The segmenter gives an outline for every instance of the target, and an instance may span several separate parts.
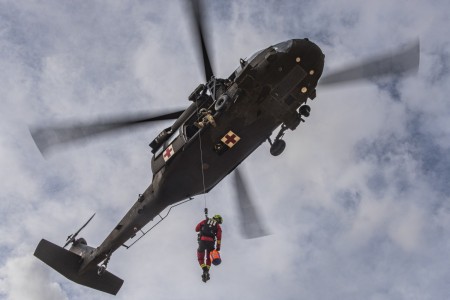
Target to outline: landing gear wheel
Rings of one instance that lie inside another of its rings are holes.
[[[104,265],[102,265],[98,267],[97,273],[100,277],[101,276],[105,273],[106,269],[106,266]]]
[[[311,109],[309,105],[304,105],[300,107],[299,111],[300,115],[305,117],[309,117]]]
[[[283,140],[275,140],[271,146],[270,148],[270,152],[273,156],[277,156],[281,154],[284,150],[286,146],[286,142]]]

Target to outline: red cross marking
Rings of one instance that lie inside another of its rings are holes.
[[[170,147],[166,149],[163,156],[167,158],[170,158],[171,154],[171,148]]]
[[[163,155],[163,157],[164,161],[168,161],[174,153],[174,151],[172,145],[171,145],[165,149]]]
[[[235,134],[229,135],[227,133],[227,136],[226,134],[224,138],[227,140],[223,143],[227,144],[231,143],[233,144],[237,143],[236,139],[236,135]]]
[[[240,137],[230,130],[226,135],[222,137],[221,141],[230,148],[232,148],[240,139]]]

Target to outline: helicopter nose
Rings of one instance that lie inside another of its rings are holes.
[[[305,70],[308,75],[313,77],[317,80],[319,79],[322,73],[324,65],[324,58],[325,56],[320,48],[314,43],[310,41],[306,38],[302,39],[295,39],[284,42],[279,44],[281,51],[287,49],[286,53],[289,55],[291,60],[292,60],[304,70]]]

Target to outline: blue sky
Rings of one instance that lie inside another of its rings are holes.
[[[324,73],[378,54],[398,49],[419,38],[421,42],[420,68],[417,76],[318,88],[316,99],[311,102],[311,116],[295,131],[286,133],[287,149],[280,157],[271,157],[267,143],[262,145],[242,166],[254,197],[272,235],[257,240],[243,240],[239,235],[232,183],[228,178],[207,195],[209,211],[224,216],[223,264],[212,270],[212,280],[206,285],[201,282],[196,257],[196,235],[193,228],[203,216],[203,196],[175,209],[163,223],[129,250],[121,249],[115,253],[108,269],[126,281],[116,299],[237,299],[448,299],[450,274],[448,254],[450,250],[450,160],[448,155],[450,146],[449,5],[446,1],[377,1],[369,4],[354,0],[336,1],[208,1],[213,68],[218,77],[227,77],[238,65],[240,58],[248,57],[255,51],[288,39],[308,37],[321,47],[326,56]],[[68,119],[88,120],[113,114],[187,107],[187,97],[203,78],[191,37],[182,1],[0,1],[0,91],[2,107],[0,114],[0,171],[2,191],[0,205],[0,299],[108,299],[112,297],[70,282],[31,255],[42,237],[61,245],[94,211],[97,215],[82,234],[91,246],[97,246],[151,182],[149,143],[165,125],[146,128],[72,147],[45,159],[40,155],[29,134],[28,126]]]

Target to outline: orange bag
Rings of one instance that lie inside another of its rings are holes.
[[[215,250],[212,250],[210,253],[210,258],[212,262],[215,266],[219,265],[221,263],[221,259],[219,251]]]

